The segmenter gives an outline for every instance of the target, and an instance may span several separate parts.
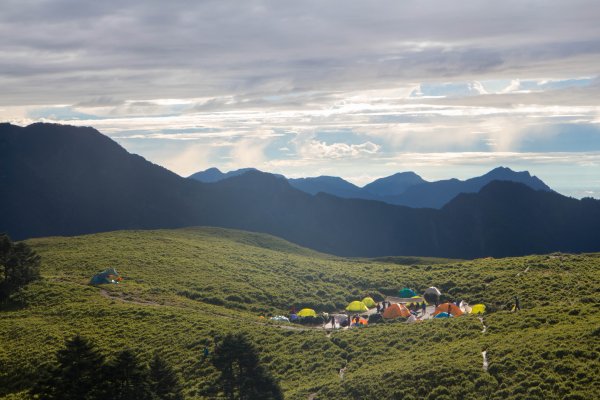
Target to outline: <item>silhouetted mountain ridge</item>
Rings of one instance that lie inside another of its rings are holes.
[[[0,127],[0,185],[5,189],[0,197],[0,231],[7,232],[16,239],[38,236],[71,235],[121,229],[171,228],[198,225],[218,226],[270,233],[307,247],[333,254],[351,256],[415,255],[466,258],[488,256],[504,256],[556,251],[582,252],[600,250],[600,239],[596,233],[600,220],[600,201],[570,199],[553,192],[537,191],[524,185],[510,182],[491,182],[475,194],[461,194],[441,209],[416,209],[363,199],[346,199],[323,193],[311,195],[295,188],[284,178],[254,170],[212,183],[203,183],[181,177],[136,155],[130,154],[116,143],[93,129],[47,124],[36,124],[23,128],[3,123]]]
[[[313,195],[321,192],[345,198],[367,199],[381,201],[391,204],[408,206],[415,208],[441,208],[453,198],[461,193],[476,193],[485,185],[495,180],[503,180],[523,183],[536,190],[552,191],[549,187],[537,177],[533,176],[527,171],[517,172],[505,167],[498,167],[483,175],[465,180],[451,179],[429,182],[424,180],[414,172],[403,172],[375,180],[361,188],[339,177],[325,176],[302,178],[293,178],[287,179],[293,187]],[[215,182],[245,173],[254,168],[246,168],[224,173],[215,168],[210,169],[194,174],[190,178],[204,182]]]

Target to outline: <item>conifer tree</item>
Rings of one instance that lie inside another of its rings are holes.
[[[0,301],[4,301],[14,292],[28,283],[39,278],[39,272],[40,258],[26,243],[13,243],[7,234],[0,234]]]
[[[102,394],[101,398],[115,400],[152,400],[153,397],[151,392],[149,375],[146,367],[142,365],[131,350],[123,350],[117,354],[115,358],[106,364],[103,375],[104,380]]]
[[[276,381],[259,363],[258,352],[243,334],[228,334],[215,348],[212,359],[213,365],[221,372],[219,383],[220,387],[228,400],[276,400],[283,399],[282,393]]]
[[[180,382],[175,372],[165,360],[160,357],[156,352],[150,364],[149,375],[152,391],[158,400],[183,400],[183,394]]]
[[[66,347],[57,352],[58,364],[49,370],[45,374],[34,387],[31,392],[35,398],[42,400],[89,400],[94,399],[101,384],[101,373],[104,362],[104,358],[90,342],[78,335],[66,342]]]

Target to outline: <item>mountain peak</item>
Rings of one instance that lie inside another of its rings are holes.
[[[421,184],[427,182],[411,170],[406,172],[401,172],[385,177],[378,179],[369,184],[366,185],[362,188],[376,195],[381,197],[398,195],[406,191],[409,187]]]

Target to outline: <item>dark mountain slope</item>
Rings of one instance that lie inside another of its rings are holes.
[[[213,167],[206,170],[195,173],[189,176],[188,178],[193,179],[197,181],[208,183],[212,183],[216,182],[236,176],[241,175],[249,171],[256,171],[256,168],[244,168],[232,171],[225,173],[221,172],[218,168]]]
[[[339,177],[327,176],[304,178],[288,178],[289,183],[295,188],[310,194],[325,193],[343,198],[364,199],[382,201],[390,204],[401,205],[417,208],[441,208],[460,193],[476,193],[485,185],[495,180],[511,181],[525,184],[533,189],[551,191],[549,187],[537,177],[530,175],[528,171],[517,172],[505,167],[498,167],[483,175],[462,181],[457,179],[453,179],[430,182],[424,180],[413,172],[404,172],[378,179],[361,188]],[[211,168],[192,175],[188,178],[207,183],[216,182],[256,170],[252,168],[246,168],[223,173],[216,168]]]
[[[404,192],[412,186],[429,183],[424,180],[418,175],[413,172],[401,172],[390,176],[378,179],[370,183],[363,187],[364,190],[374,194],[381,198],[385,198],[388,196],[398,195]]]
[[[478,194],[461,195],[441,210],[407,208],[370,200],[344,199],[321,193],[313,196],[294,188],[282,177],[251,170],[241,175],[209,184],[183,178],[126,151],[113,141],[92,129],[43,124],[36,124],[23,128],[0,124],[0,184],[2,188],[0,230],[7,232],[16,239],[52,235],[70,235],[120,229],[157,228],[209,225],[269,233],[317,250],[339,255],[362,256],[407,255],[469,257],[519,255],[535,252],[600,250],[600,238],[595,228],[600,225],[600,201],[570,199],[552,192],[536,191],[519,184],[493,181]]]
[[[538,178],[530,175],[528,171],[516,172],[508,168],[499,167],[484,175],[463,181],[456,179],[444,180],[420,184],[409,187],[401,194],[385,197],[383,200],[391,204],[404,205],[411,207],[420,207],[441,208],[456,196],[462,193],[474,193],[479,191],[482,187],[495,180],[509,181],[522,183],[536,190],[541,190],[550,191],[551,189]]]
[[[136,155],[130,154],[112,140],[93,129],[47,124],[35,124],[22,128],[4,124],[0,129],[0,184],[5,190],[0,199],[0,209],[11,211],[3,216],[0,229],[10,232],[16,238],[51,235],[67,235],[127,228],[150,228],[184,226],[195,207],[193,199],[199,195],[199,184],[186,181],[175,174]]]
[[[507,256],[511,254],[541,254],[555,251],[574,252],[592,251],[600,245],[598,222],[600,222],[600,201],[591,199],[578,200],[547,191],[535,191],[523,184],[504,181],[493,181],[476,194],[461,194],[444,207],[440,214],[440,226],[444,231],[441,235],[448,235],[455,231],[455,242],[447,251],[449,256],[460,254],[469,257],[477,257],[485,254],[498,257]]]
[[[352,198],[375,199],[373,195],[364,191],[359,187],[339,177],[327,176],[318,176],[320,177],[298,178],[292,178],[288,179],[291,186],[310,194],[326,193],[343,198]]]

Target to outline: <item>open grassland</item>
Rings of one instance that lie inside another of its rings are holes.
[[[55,351],[63,345],[65,339],[79,333],[93,340],[107,355],[124,348],[132,348],[147,360],[156,349],[176,368],[183,381],[187,399],[214,398],[211,388],[218,375],[208,360],[202,358],[202,348],[228,332],[245,332],[261,352],[261,360],[279,381],[288,399],[305,399],[315,392],[318,399],[489,399],[600,399],[600,255],[557,254],[504,259],[486,259],[467,261],[403,258],[373,260],[337,258],[307,250],[271,236],[223,229],[201,228],[193,229],[146,231],[123,231],[68,238],[44,238],[27,241],[42,257],[42,280],[30,285],[16,297],[19,302],[0,311],[0,398],[26,398],[25,392],[44,364],[53,361]],[[324,330],[272,323],[259,317],[286,313],[291,305],[329,311],[343,308],[348,302],[369,295],[378,300],[407,286],[420,291],[431,285],[439,287],[447,298],[486,303],[490,311],[482,321],[473,316],[409,324],[392,322],[328,334]],[[114,267],[124,276],[123,284],[94,287],[87,285],[92,275],[108,267]],[[511,314],[507,308],[515,294],[520,297],[523,311]],[[486,351],[489,367],[484,371],[482,351]]]

